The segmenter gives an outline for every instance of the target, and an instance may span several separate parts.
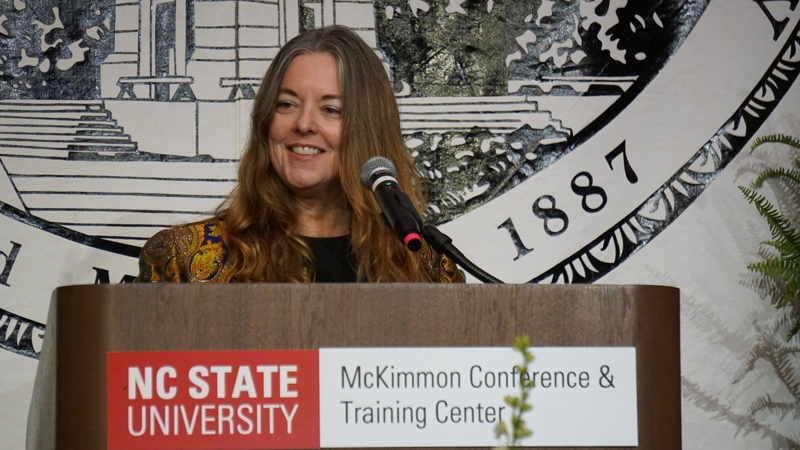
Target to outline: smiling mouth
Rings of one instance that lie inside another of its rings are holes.
[[[290,150],[294,153],[300,155],[313,155],[323,153],[320,149],[312,147],[291,147]]]

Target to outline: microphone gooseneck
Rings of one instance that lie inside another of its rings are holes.
[[[373,192],[383,212],[382,216],[386,223],[410,251],[418,251],[421,247],[421,235],[435,251],[448,256],[458,265],[484,283],[503,283],[502,281],[484,271],[472,262],[452,244],[452,239],[432,226],[424,224],[415,207],[408,196],[400,188],[396,178],[397,174],[394,164],[386,158],[376,156],[367,161],[362,167],[360,177],[362,185],[367,189]]]

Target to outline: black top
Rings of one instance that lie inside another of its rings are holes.
[[[357,276],[356,263],[350,247],[350,235],[345,236],[328,238],[302,237],[310,248],[314,257],[315,263],[315,282],[320,283],[357,282]]]

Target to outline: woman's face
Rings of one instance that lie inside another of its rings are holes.
[[[325,198],[339,191],[339,175],[338,150],[342,127],[340,84],[338,63],[334,57],[327,53],[311,53],[295,57],[290,64],[280,87],[276,111],[268,133],[270,161],[278,175],[294,195],[300,198]]]

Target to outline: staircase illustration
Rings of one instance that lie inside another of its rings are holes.
[[[172,225],[192,221],[208,215],[225,197],[235,182],[235,161],[214,161],[209,158],[186,158],[140,151],[137,145],[99,101],[0,100],[0,201],[38,218],[84,234],[136,245],[140,245],[157,231]]]
[[[68,158],[70,152],[136,152],[137,146],[111,116],[110,112],[104,108],[102,101],[52,100],[1,100],[0,105],[0,155],[19,155]]]
[[[526,125],[534,129],[543,130],[550,126],[556,131],[570,135],[573,131],[563,126],[561,120],[555,119],[549,111],[540,110],[536,101],[529,100],[526,96],[518,96],[480,97],[401,97],[397,99],[402,122],[402,134],[412,134],[416,132],[432,133],[455,132],[464,132],[476,127],[484,128],[496,134],[508,134]]]

